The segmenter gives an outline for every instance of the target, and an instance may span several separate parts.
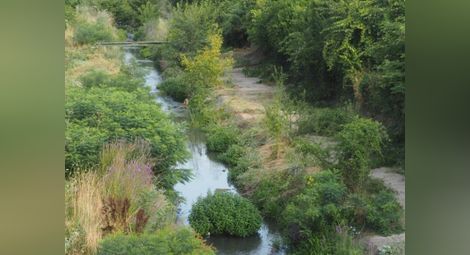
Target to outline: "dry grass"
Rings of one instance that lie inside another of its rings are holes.
[[[117,50],[112,48],[98,48],[90,49],[90,47],[82,46],[84,47],[76,47],[69,50],[69,54],[73,57],[67,61],[72,61],[72,63],[69,63],[71,67],[70,69],[66,70],[66,77],[75,84],[79,84],[78,81],[81,76],[88,72],[93,70],[98,71],[98,70],[110,75],[117,75],[121,71],[122,63],[121,57]],[[90,53],[86,53],[86,51],[90,51]],[[75,57],[74,54],[78,54]],[[86,60],[82,60],[83,57]]]
[[[258,150],[260,154],[262,161],[263,168],[270,170],[280,170],[285,169],[288,165],[289,163],[286,157],[287,155],[288,149],[288,145],[284,143],[279,146],[279,151],[277,155],[276,155],[275,151],[275,147],[278,146],[273,142],[260,146]]]
[[[102,203],[101,188],[103,185],[101,178],[95,173],[91,172],[87,172],[79,175],[72,179],[70,183],[69,191],[71,210],[71,214],[66,219],[66,227],[77,223],[83,230],[85,238],[85,250],[91,253],[95,252],[102,237],[101,224],[101,217]]]
[[[74,36],[77,24],[68,24],[64,32],[65,48],[65,65],[66,69],[65,74],[65,83],[71,85],[80,86],[79,78],[86,73],[93,70],[101,71],[109,75],[116,75],[122,70],[122,52],[119,48],[111,47],[77,46],[74,42]],[[111,15],[104,11],[99,11],[91,7],[79,6],[77,9],[77,20],[84,22],[91,23],[101,22],[101,23],[105,24],[106,29],[112,32],[114,38],[118,38],[118,31],[114,26],[114,22]]]
[[[105,146],[101,155],[101,166],[97,169],[78,174],[68,181],[66,187],[66,219],[65,226],[68,234],[66,238],[67,254],[94,254],[102,237],[107,234],[118,231],[127,232],[142,232],[148,226],[151,231],[163,227],[170,222],[174,222],[173,217],[174,213],[172,204],[167,199],[162,190],[157,190],[154,184],[154,175],[152,171],[153,162],[150,158],[150,150],[148,144],[142,141],[136,141],[135,143],[117,142]]]
[[[65,45],[66,49],[68,47],[72,47],[74,45],[73,41],[73,37],[75,32],[75,28],[73,26],[67,25],[64,35]]]

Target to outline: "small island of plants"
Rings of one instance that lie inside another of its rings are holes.
[[[209,193],[205,198],[199,198],[197,202],[193,205],[189,219],[192,228],[201,235],[227,235],[243,237],[249,236],[255,234],[261,226],[262,220],[260,213],[254,205],[247,199],[235,194],[227,192],[218,192],[213,194]]]

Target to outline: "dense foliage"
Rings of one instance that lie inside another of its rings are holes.
[[[337,136],[339,143],[339,165],[343,172],[346,182],[351,189],[362,189],[370,171],[372,156],[381,156],[382,147],[387,138],[384,128],[380,123],[369,119],[357,118],[344,126]]]
[[[94,58],[96,62],[84,69],[80,65],[88,59],[76,52],[86,51],[86,46],[102,40],[124,40],[123,33],[112,26],[113,20],[105,11],[111,12],[118,25],[135,35],[134,39],[167,40],[169,44],[142,48],[141,55],[158,61],[165,81],[158,86],[161,92],[188,104],[191,125],[201,127],[207,135],[207,148],[229,167],[229,177],[246,199],[231,193],[212,193],[194,204],[190,219],[191,226],[200,234],[247,236],[256,232],[261,223],[261,215],[277,221],[290,254],[363,254],[357,240],[361,231],[388,235],[402,230],[402,210],[391,191],[369,177],[370,170],[379,164],[400,162],[404,139],[404,0],[197,0],[191,1],[167,0],[67,0],[66,25],[74,46],[85,46],[78,51],[65,52],[77,61],[65,61],[74,78],[68,77],[67,97],[66,166],[70,173],[87,168],[93,168],[80,190],[90,190],[90,200],[98,201],[92,194],[101,194],[108,209],[123,207],[125,213],[115,221],[97,216],[87,221],[77,216],[67,228],[66,245],[72,253],[79,252],[72,247],[97,247],[97,219],[107,221],[111,231],[149,233],[141,235],[111,235],[101,244],[100,254],[183,253],[212,254],[191,231],[165,228],[170,209],[151,209],[163,194],[157,189],[148,189],[148,161],[140,162],[131,156],[123,165],[112,164],[105,152],[100,153],[102,145],[115,140],[130,141],[143,138],[148,144],[148,155],[153,158],[155,179],[168,190],[179,180],[184,180],[187,176],[172,168],[184,158],[181,130],[163,114],[132,70],[106,61],[98,53]],[[217,92],[230,82],[225,72],[233,65],[230,47],[246,47],[251,49],[234,49],[233,55],[246,74],[262,76],[263,81],[278,84],[273,98],[264,108],[262,119],[255,123],[240,123],[229,106],[216,98]],[[134,169],[147,169],[133,181],[126,173],[134,173]],[[85,1],[96,8],[81,8]],[[98,193],[92,193],[101,185],[105,187]],[[110,64],[109,68],[101,68],[102,63]],[[103,51],[106,59],[111,52]],[[157,212],[155,218],[147,212]],[[107,178],[98,177],[107,172]]]
[[[256,2],[256,7],[251,10],[252,14],[248,31],[250,41],[263,49],[279,65],[284,66],[296,92],[306,91],[307,98],[314,101],[353,100],[364,113],[383,120],[392,135],[395,143],[400,144],[404,141],[404,96],[405,92],[404,77],[404,4],[404,0],[381,1],[377,0],[308,1],[304,0],[265,0]]]
[[[237,130],[233,127],[212,126],[208,133],[206,144],[209,151],[216,152],[224,152],[228,150],[231,145],[237,143]]]
[[[187,155],[181,130],[166,116],[145,91],[137,90],[131,93],[114,88],[92,88],[88,90],[80,89],[71,89],[67,90],[66,113],[67,122],[66,135],[66,168],[72,172],[78,168],[85,168],[93,166],[97,163],[102,144],[118,139],[125,139],[131,141],[138,138],[143,138],[151,144],[151,153],[158,161],[154,171],[163,176],[165,187],[171,187],[179,180],[178,171],[171,169],[175,164],[184,160]]]
[[[323,232],[328,229],[333,230],[334,226],[341,225],[344,221],[341,212],[341,205],[346,198],[347,190],[345,186],[338,175],[331,171],[325,170],[313,176],[307,184],[306,189],[291,200],[287,205],[283,213],[284,215],[283,219],[288,226],[290,239],[295,242],[298,242],[304,238]]]
[[[122,254],[131,255],[154,254],[166,254],[183,255],[187,254],[204,255],[216,254],[212,249],[205,244],[203,240],[196,236],[192,230],[185,228],[177,229],[176,231],[170,228],[165,228],[154,233],[138,235],[128,235],[118,234],[107,237],[102,241],[98,250],[98,255],[115,255]]]
[[[219,235],[224,234],[243,237],[251,235],[257,232],[261,225],[262,220],[260,214],[254,205],[248,200],[236,194],[225,192],[217,192],[213,194],[209,193],[205,198],[201,198],[193,205],[189,219],[190,224],[196,231],[202,235]]]

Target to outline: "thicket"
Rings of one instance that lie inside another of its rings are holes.
[[[205,198],[199,198],[197,202],[192,206],[191,213],[189,217],[189,221],[192,227],[197,232],[202,235],[229,235],[243,237],[253,235],[261,227],[262,219],[260,214],[256,207],[248,200],[236,194],[225,192],[217,192],[213,194],[209,193]]]
[[[164,114],[160,108],[149,95],[147,91],[137,90],[131,93],[114,88],[92,88],[87,90],[80,88],[71,88],[67,90],[65,110],[66,108],[66,174],[70,175],[78,169],[85,169],[90,168],[97,164],[99,159],[99,153],[103,144],[118,139],[124,139],[131,141],[140,138],[144,139],[150,143],[152,156],[158,160],[154,172],[162,177],[162,185],[167,188],[171,188],[176,182],[184,180],[187,176],[183,172],[172,169],[176,164],[185,160],[187,153],[185,148],[183,131]]]
[[[295,94],[305,91],[307,100],[318,102],[353,100],[354,104],[365,114],[381,120],[385,123],[396,146],[402,146],[404,139],[404,97],[405,93],[404,76],[404,45],[405,31],[404,0],[382,1],[378,0],[318,1],[296,0],[267,0],[256,1],[256,5],[251,11],[251,18],[248,24],[249,41],[257,45],[278,65],[284,66]]]

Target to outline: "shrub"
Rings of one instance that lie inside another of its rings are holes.
[[[198,51],[194,57],[190,58],[185,55],[182,56],[182,60],[181,62],[187,75],[187,79],[192,82],[193,89],[197,89],[199,87],[212,88],[222,84],[221,78],[225,70],[231,66],[232,62],[231,58],[227,59],[221,58],[222,37],[217,33],[209,35],[207,39],[209,43],[209,45]]]
[[[110,75],[105,72],[101,70],[92,70],[80,77],[80,79],[81,83],[84,88],[90,88],[96,86],[101,86],[109,83]]]
[[[367,212],[366,221],[369,226],[380,233],[385,235],[393,233],[402,230],[400,223],[400,219],[402,216],[402,209],[394,197],[393,193],[385,191],[381,191],[380,193],[376,194],[371,197],[371,201],[367,208]]]
[[[319,166],[323,167],[327,167],[330,165],[329,161],[329,152],[327,149],[323,149],[318,143],[314,143],[305,139],[299,138],[293,139],[293,147],[294,149],[291,161],[296,165],[300,167]]]
[[[243,156],[245,152],[246,148],[243,147],[237,144],[233,144],[229,146],[229,148],[224,153],[219,156],[219,159],[230,167],[236,166],[238,165],[240,160]]]
[[[184,142],[184,137],[181,128],[173,122],[168,117],[145,91],[130,93],[112,88],[93,88],[88,90],[78,89],[71,89],[67,91],[66,112],[67,123],[66,130],[66,167],[71,173],[78,168],[88,168],[97,165],[102,143],[120,139],[131,141],[140,138],[149,142],[151,155],[157,160],[154,170],[161,178],[162,186],[171,188],[177,182],[186,178],[180,178],[181,172],[170,170],[174,165],[185,160],[187,153]]]
[[[128,73],[120,73],[117,75],[110,75],[100,70],[91,70],[80,77],[80,80],[83,87],[87,89],[94,87],[112,87],[126,91],[131,92],[137,90],[138,88],[142,88],[143,80],[131,77]]]
[[[75,43],[80,45],[85,44],[93,44],[97,42],[104,41],[111,41],[114,39],[113,34],[105,24],[101,22],[93,23],[89,23],[85,21],[78,21],[75,29],[74,39]]]
[[[302,239],[310,237],[319,234],[326,233],[333,230],[334,226],[341,224],[344,220],[342,213],[341,213],[347,190],[336,172],[329,170],[325,170],[313,175],[306,188],[299,194],[294,197],[287,205],[283,213],[283,224],[288,230],[288,237],[293,243],[297,243]]]
[[[207,45],[207,37],[215,32],[215,14],[213,5],[208,1],[203,1],[203,2],[191,4],[178,4],[174,9],[172,13],[172,17],[169,23],[168,35],[168,39],[171,43],[171,48],[168,50],[169,58],[175,58],[180,52],[192,55],[196,53],[196,51]]]
[[[345,216],[349,219],[349,223],[359,228],[366,227],[382,234],[386,235],[400,231],[402,228],[400,221],[402,216],[402,209],[396,200],[392,191],[385,188],[382,183],[381,188],[374,187],[375,190],[368,190],[367,193],[353,193],[348,196],[344,209]]]
[[[314,133],[320,135],[328,136],[332,136],[339,132],[344,125],[350,122],[354,119],[354,113],[349,110],[341,108],[316,108],[302,114],[298,122],[298,133],[301,134]]]
[[[285,75],[281,70],[275,69],[273,76],[276,83],[276,88],[273,102],[266,106],[265,107],[265,113],[264,123],[270,135],[275,141],[275,145],[273,150],[273,154],[278,159],[280,155],[280,147],[283,139],[286,139],[289,125],[289,120],[288,115],[283,107],[282,103],[284,96],[284,87]]]
[[[244,237],[249,236],[257,232],[261,225],[262,221],[261,215],[254,205],[248,200],[236,194],[225,192],[220,192],[213,194],[209,194],[204,198],[199,198],[197,202],[193,205],[189,219],[191,226],[199,233],[203,235],[209,234],[214,235],[226,234],[228,235]]]
[[[297,255],[316,255],[331,254],[335,254],[335,237],[330,233],[326,233],[328,234],[324,234],[316,235],[312,236],[300,243],[292,247],[292,254]]]
[[[220,35],[217,33],[213,33],[207,38],[209,42],[209,45],[198,51],[194,57],[189,57],[186,55],[181,55],[181,63],[185,72],[184,76],[186,81],[188,81],[190,96],[189,106],[190,112],[190,117],[192,124],[203,126],[209,124],[214,118],[215,110],[213,110],[214,100],[212,100],[210,96],[213,92],[213,88],[222,85],[222,77],[225,70],[231,66],[232,60],[231,58],[221,58],[221,52],[222,40]]]
[[[101,243],[97,255],[118,255],[123,254],[130,255],[153,254],[173,254],[177,255],[194,254],[206,255],[215,254],[214,250],[205,244],[204,241],[194,234],[194,232],[187,228],[174,229],[170,228],[166,228],[151,234],[134,235],[136,234],[127,235],[121,234],[112,235],[105,238]]]
[[[384,128],[379,122],[368,119],[356,117],[351,123],[346,124],[337,136],[339,142],[338,146],[339,152],[339,165],[347,184],[351,189],[356,190],[362,189],[369,174],[372,157],[376,155],[381,155],[382,146],[388,138]]]
[[[179,76],[167,78],[163,82],[158,85],[158,87],[164,94],[169,96],[176,100],[177,101],[182,102],[186,99],[190,97],[190,87],[188,83],[184,79],[183,75],[179,75]]]
[[[282,200],[282,194],[288,184],[288,179],[284,179],[282,175],[271,175],[268,177],[264,178],[258,183],[250,197],[251,199],[265,216],[274,219],[280,215],[285,205],[285,201]]]
[[[256,150],[252,149],[249,147],[242,147],[238,145],[234,145],[234,154],[231,154],[235,162],[235,158],[238,157],[238,150],[243,149],[243,153],[241,155],[236,161],[234,165],[230,167],[228,177],[230,182],[232,182],[235,186],[240,187],[243,182],[240,182],[238,177],[246,172],[250,169],[258,168],[261,167],[260,159],[258,154]],[[225,156],[229,156],[228,152]]]
[[[271,171],[264,169],[259,169],[260,165],[255,165],[249,168],[249,170],[238,178],[243,187],[241,188],[249,195],[250,200],[254,202],[263,214],[263,215],[272,219],[279,220],[286,204],[294,196],[304,187],[304,173],[301,169],[295,168],[290,168],[280,171]]]
[[[219,125],[211,127],[208,131],[208,135],[206,143],[208,151],[217,152],[226,152],[230,146],[237,143],[237,139],[238,133],[235,127],[230,127],[232,126],[224,127]]]

